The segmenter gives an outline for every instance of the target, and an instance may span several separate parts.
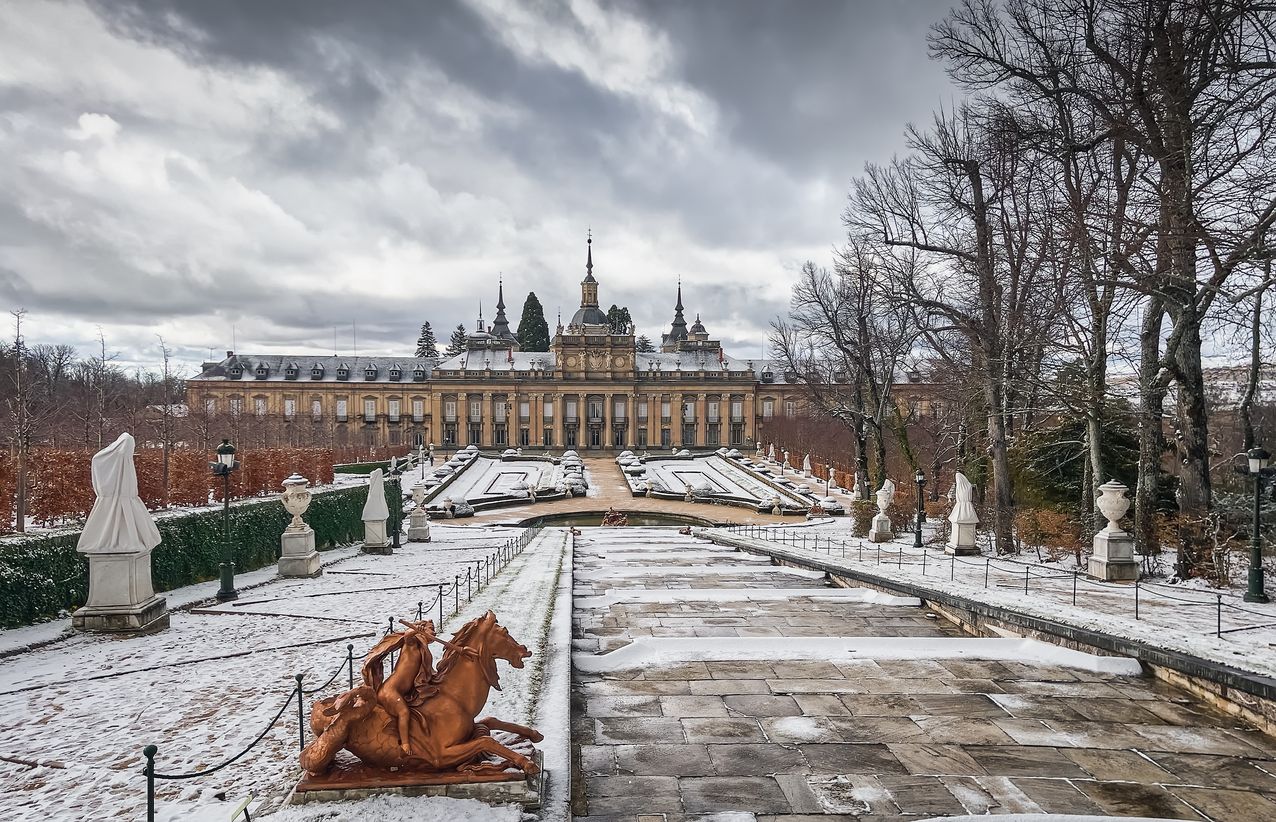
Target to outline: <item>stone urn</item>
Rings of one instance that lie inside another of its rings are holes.
[[[284,490],[279,498],[287,512],[292,515],[292,520],[281,536],[281,552],[278,565],[280,577],[311,578],[322,574],[322,565],[316,549],[314,531],[302,520],[302,515],[308,509],[312,496],[307,479],[294,473],[282,482]]]
[[[1134,541],[1132,536],[1120,528],[1119,521],[1130,508],[1130,499],[1124,495],[1129,488],[1113,478],[1099,488],[1100,494],[1096,500],[1096,506],[1109,523],[1093,538],[1093,550],[1087,564],[1087,572],[1090,576],[1107,581],[1133,581],[1138,579],[1139,566],[1134,557]]]
[[[292,520],[286,529],[290,531],[304,531],[308,527],[302,518],[309,506],[312,496],[307,479],[295,473],[282,482],[284,490],[281,495],[281,501],[287,512],[292,515]]]
[[[409,541],[418,542],[431,542],[428,513],[423,504],[424,498],[427,490],[424,482],[418,481],[411,488],[411,495],[414,505],[409,515],[409,525],[406,533]]]
[[[423,482],[416,482],[411,488],[411,496],[415,507],[420,508],[423,502],[426,490],[425,486]]]
[[[875,515],[872,519],[869,536],[870,541],[875,543],[888,542],[893,538],[892,524],[886,512],[893,501],[895,490],[894,484],[891,480],[887,479],[875,494],[879,514]]]
[[[1108,533],[1115,534],[1123,532],[1119,525],[1119,521],[1127,512],[1131,504],[1130,499],[1125,495],[1129,488],[1113,478],[1103,485],[1099,487],[1100,495],[1096,500],[1096,505],[1108,522],[1107,526],[1103,530]]]

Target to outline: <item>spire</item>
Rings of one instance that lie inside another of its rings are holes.
[[[587,262],[586,266],[587,274],[584,282],[596,282],[592,272],[593,268],[592,257],[592,230],[587,230]]]
[[[683,312],[684,308],[682,300],[681,287],[681,282],[679,276],[674,318],[671,326],[671,330],[667,338],[667,343],[675,343],[679,341],[683,341],[688,338],[687,325]]]
[[[481,333],[485,332],[484,322],[483,317],[481,299],[479,302],[479,307],[477,323],[477,332]]]
[[[505,305],[503,297],[503,275],[498,281],[498,293],[497,312],[491,330],[492,335],[501,339],[511,339],[513,338],[505,312]]]

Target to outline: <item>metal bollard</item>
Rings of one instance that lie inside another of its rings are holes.
[[[459,574],[454,576],[454,612],[459,614]]]
[[[354,674],[353,667],[353,651],[354,645],[350,642],[347,646],[348,688],[353,689]]]
[[[1030,566],[1025,565],[1024,592],[1026,596],[1028,594],[1029,586],[1029,578]]]
[[[472,570],[470,566],[467,566],[466,580],[467,582],[467,602],[472,601],[471,574]]]
[[[990,562],[990,558],[986,558],[985,563],[985,571],[984,588],[986,589],[989,584]]]
[[[1136,621],[1140,619],[1139,608],[1139,580],[1136,579],[1134,589],[1134,617]]]
[[[1216,594],[1217,599],[1216,626],[1216,636],[1221,638],[1222,626],[1222,594]]]
[[[1073,571],[1072,594],[1072,605],[1076,606],[1077,590],[1079,572],[1075,570]]]
[[[155,770],[154,761],[157,751],[157,745],[146,745],[143,750],[143,754],[147,761],[144,767],[144,773],[146,777],[147,804],[146,817],[147,822],[155,822],[155,781],[154,776]]]
[[[294,676],[296,683],[297,709],[299,744],[299,750],[303,750],[305,746],[304,700],[303,687],[303,674],[299,673]]]
[[[922,568],[923,576],[925,576],[927,571],[927,552],[923,548],[922,555]]]
[[[444,607],[443,603],[444,589],[444,584],[438,584],[438,606],[439,618],[437,627],[439,631],[442,631],[444,627]]]

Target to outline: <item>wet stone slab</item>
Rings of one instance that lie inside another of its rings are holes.
[[[1056,666],[962,659],[848,660],[768,659],[664,664],[600,675],[574,672],[574,719],[580,773],[574,810],[580,820],[679,822],[739,811],[769,822],[919,819],[937,815],[1027,813],[1136,815],[1243,822],[1276,818],[1276,744],[1157,680],[1108,676]],[[607,577],[608,562],[596,555],[615,537],[584,528],[575,563],[600,575],[577,587],[577,596],[597,596],[609,590],[680,588],[687,596],[677,602],[623,603],[576,613],[573,636],[587,653],[625,644],[638,636],[807,636],[961,637],[957,628],[911,607],[871,605],[798,597],[782,601],[696,601],[694,590],[752,587],[827,590],[823,580],[787,576],[674,574]],[[696,550],[704,544],[662,529],[626,529],[627,549]],[[732,554],[661,558],[653,564],[729,566]],[[635,556],[624,567],[644,564]]]

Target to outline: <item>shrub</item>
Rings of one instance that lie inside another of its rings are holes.
[[[1072,554],[1080,566],[1082,559],[1080,525],[1075,518],[1059,511],[1047,508],[1021,508],[1015,514],[1013,523],[1017,539],[1025,548],[1035,551],[1039,561],[1057,561],[1065,554]]]
[[[854,525],[854,532],[860,536],[867,536],[871,527],[871,522],[877,512],[876,503],[865,500],[850,502],[850,512]]]
[[[61,610],[74,608],[87,599],[87,560],[75,550],[79,535],[78,530],[46,535],[0,540],[0,625],[11,628],[54,616]],[[156,590],[167,590],[217,577],[223,554],[222,510],[212,510],[161,519],[157,522],[162,541],[151,554],[153,584]],[[255,570],[276,561],[279,551],[279,537],[291,518],[275,499],[231,506],[231,530],[236,571]],[[316,544],[321,550],[356,541],[362,537],[361,513],[366,496],[364,487],[315,493],[305,518],[315,532]]]

